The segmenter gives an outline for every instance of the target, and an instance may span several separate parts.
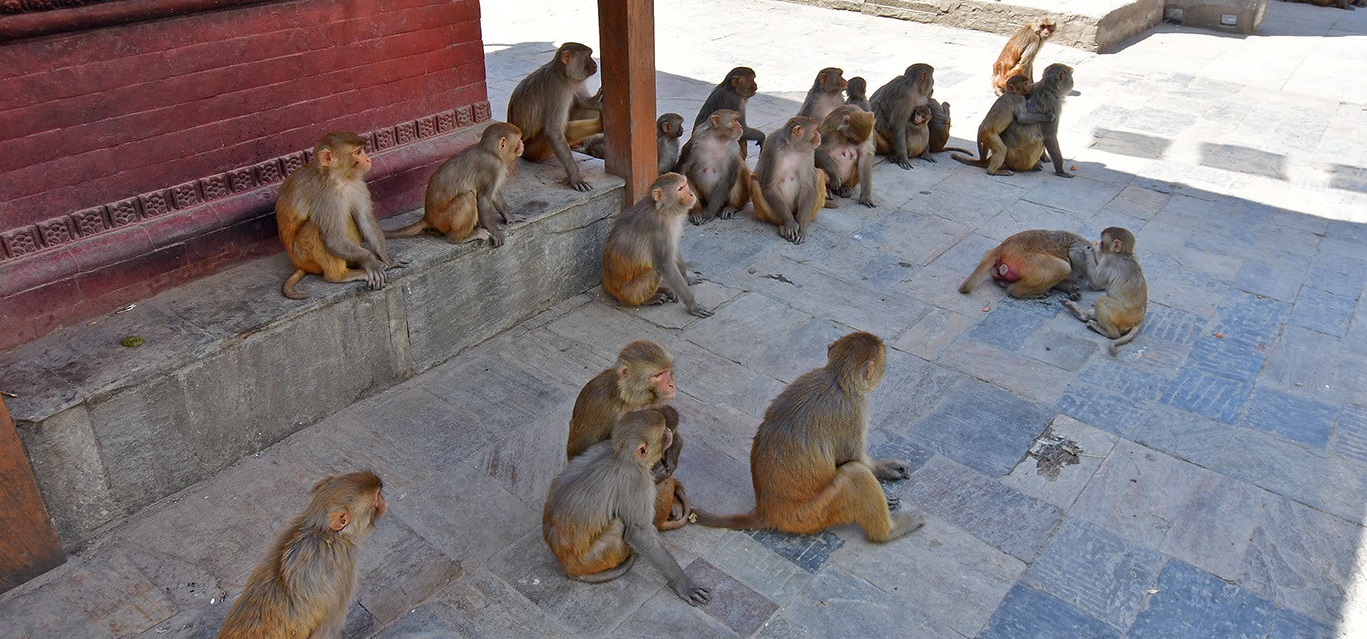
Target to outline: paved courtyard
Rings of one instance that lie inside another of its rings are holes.
[[[1367,86],[1361,82],[1367,14],[1273,2],[1259,35],[1244,38],[1164,26],[1114,54],[1098,55],[1046,44],[1036,65],[1073,64],[1079,93],[1066,102],[1061,143],[1076,179],[1041,173],[994,178],[940,156],[909,171],[881,162],[875,170],[876,210],[851,203],[820,214],[806,244],[793,246],[747,214],[685,230],[685,257],[705,279],[697,294],[716,316],[697,320],[678,306],[623,310],[591,290],[390,391],[370,398],[115,526],[46,576],[0,597],[0,638],[211,637],[277,528],[304,505],[308,488],[321,475],[372,467],[385,478],[391,510],[368,543],[347,637],[536,637],[1315,638],[1367,636],[1367,303]],[[853,526],[808,536],[686,527],[663,538],[690,575],[715,593],[708,607],[689,608],[643,563],[618,581],[591,587],[566,580],[540,537],[540,512],[548,484],[561,467],[570,410],[578,389],[633,339],[657,339],[674,354],[686,446],[678,474],[696,505],[736,513],[753,505],[748,467],[749,442],[769,400],[796,376],[824,362],[825,344],[854,329],[878,333],[890,347],[886,378],[873,396],[872,453],[907,459],[913,478],[884,487],[929,520],[923,530],[885,545],[869,544]],[[764,0],[660,0],[656,5],[660,108],[692,118],[711,88],[732,65],[755,67],[761,92],[750,104],[750,124],[768,131],[794,114],[817,69],[836,65],[877,87],[915,61],[936,66],[936,97],[954,104],[956,142],[964,146],[993,98],[987,77],[1004,37]],[[1024,228],[1068,229],[1093,237],[1112,224],[1134,230],[1150,290],[1149,314],[1137,339],[1114,357],[1052,298],[1020,302],[985,284],[968,297],[955,290],[986,249]],[[484,23],[490,94],[498,118],[515,83],[567,39],[598,47],[593,1],[486,0]]]

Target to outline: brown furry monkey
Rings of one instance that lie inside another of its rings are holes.
[[[1005,86],[1005,91],[993,104],[985,116],[978,130],[978,160],[951,154],[954,159],[966,164],[985,167],[989,175],[1013,175],[1013,171],[1003,168],[1011,152],[1001,135],[1014,124],[1038,124],[1051,121],[1057,116],[1053,112],[1038,113],[1030,111],[1027,104],[1030,82],[1020,75],[1011,77]],[[1017,166],[1024,166],[1023,156]],[[1035,165],[1033,161],[1028,168],[1018,170],[1028,170]]]
[[[1009,150],[1007,163],[1011,164],[1015,155],[1019,154],[1021,160],[1034,156],[1036,166],[1045,150],[1053,165],[1055,175],[1071,179],[1074,175],[1066,171],[1058,140],[1058,130],[1064,98],[1074,87],[1073,70],[1069,65],[1054,63],[1045,68],[1040,81],[1030,86],[1026,109],[1033,114],[1053,114],[1053,119],[1035,125],[1025,124],[1018,119],[1003,135],[1003,140]],[[1035,152],[1036,145],[1042,145],[1042,150]]]
[[[863,77],[857,76],[848,80],[846,88],[846,104],[857,106],[862,110],[872,112],[872,109],[867,94],[867,82]]]
[[[688,180],[690,187],[699,200],[689,215],[689,221],[697,226],[718,218],[729,219],[744,206],[749,196],[749,169],[736,142],[741,138],[743,128],[737,112],[727,109],[718,109],[694,128],[680,155],[678,169]]]
[[[829,345],[827,365],[801,375],[770,403],[751,447],[751,470],[757,505],[754,510],[740,515],[718,516],[695,509],[698,523],[736,529],[770,528],[797,534],[813,534],[832,527],[855,522],[872,542],[886,542],[918,529],[924,522],[919,516],[908,514],[891,515],[890,509],[898,504],[896,498],[886,498],[877,480],[909,479],[906,463],[895,459],[871,460],[866,448],[869,409],[867,395],[879,384],[884,372],[885,348],[880,339],[869,333],[851,333]]]
[[[796,116],[788,120],[782,129],[773,133],[762,148],[750,188],[756,214],[759,219],[776,225],[781,236],[796,244],[804,243],[811,222],[824,204],[827,196],[826,173],[815,168],[815,151],[821,142],[818,123],[811,118]]]
[[[1062,300],[1063,305],[1090,328],[1112,340],[1107,347],[1111,356],[1117,356],[1119,346],[1129,343],[1136,337],[1147,310],[1147,285],[1140,265],[1134,254],[1135,236],[1129,230],[1119,227],[1110,227],[1103,231],[1094,261],[1087,268],[1088,281],[1093,288],[1106,291],[1105,295],[1097,299],[1093,308],[1084,311],[1072,300]]]
[[[275,208],[279,236],[296,269],[282,284],[282,295],[299,301],[310,296],[293,288],[307,274],[321,274],[327,282],[365,281],[371,290],[382,288],[386,282],[385,269],[407,266],[408,260],[391,259],[382,232],[374,215],[369,190],[362,177],[371,167],[371,161],[364,149],[365,139],[349,132],[329,132],[314,147],[313,159],[287,177],[280,187]]]
[[[968,295],[982,278],[990,274],[995,283],[1006,288],[1010,296],[1018,298],[1030,298],[1043,297],[1051,288],[1057,288],[1068,294],[1071,299],[1080,299],[1079,284],[1086,276],[1088,265],[1092,263],[1094,256],[1094,246],[1078,234],[1066,231],[1028,230],[1014,234],[986,253],[973,272],[963,281],[958,291]]]
[[[797,115],[809,117],[821,123],[831,111],[845,102],[842,93],[847,88],[847,82],[843,77],[843,69],[831,67],[823,69],[818,73],[812,86],[806,96]]]
[[[355,588],[359,556],[358,544],[372,532],[375,522],[385,513],[387,506],[382,494],[383,482],[372,472],[357,472],[323,479],[313,487],[311,503],[278,538],[265,560],[258,564],[226,617],[217,639],[339,639]]]
[[[511,124],[496,122],[486,127],[479,142],[457,153],[439,167],[427,184],[423,218],[413,224],[384,233],[386,238],[412,237],[428,229],[434,229],[442,233],[453,243],[488,240],[493,247],[501,247],[505,237],[495,216],[495,212],[508,224],[526,221],[524,216],[509,214],[507,203],[501,192],[509,171],[524,148],[520,131]]]
[[[873,129],[875,115],[854,105],[845,105],[832,110],[820,126],[821,142],[814,154],[815,164],[826,174],[828,191],[844,198],[853,195],[855,185],[861,187],[857,202],[869,207],[877,206],[872,197],[872,171],[874,151]],[[829,196],[824,204],[829,208],[839,207]]]
[[[886,148],[889,159],[903,169],[911,169],[910,156],[906,145],[913,120],[913,112],[917,107],[926,105],[934,89],[933,67],[928,64],[918,63],[910,66],[903,75],[893,79],[874,93],[870,99],[875,118],[877,143],[880,148]]]
[[[729,109],[738,113],[743,132],[741,139],[738,143],[743,157],[747,155],[747,141],[753,141],[762,146],[765,141],[765,133],[748,126],[746,122],[746,104],[757,92],[754,70],[748,67],[735,67],[729,71],[725,79],[713,89],[695,118],[694,129],[700,126],[702,122],[714,112],[721,109]]]
[[[653,305],[682,300],[690,314],[700,317],[710,317],[713,313],[697,304],[689,285],[702,282],[688,279],[679,248],[684,219],[697,200],[683,176],[671,172],[659,177],[651,186],[650,196],[619,215],[609,233],[602,253],[603,289],[627,306]]]
[[[1001,52],[998,59],[993,65],[993,86],[999,96],[1004,92],[1007,80],[1014,76],[1024,76],[1028,81],[1033,82],[1033,62],[1043,43],[1055,32],[1055,21],[1051,18],[1038,18],[1017,30],[1010,38]]]
[[[524,157],[530,161],[541,162],[554,155],[566,170],[569,184],[574,190],[587,191],[594,187],[583,179],[570,149],[593,134],[602,131],[601,108],[601,94],[595,98],[587,98],[587,91],[582,89],[584,82],[597,71],[597,64],[592,58],[592,49],[580,43],[567,42],[558,49],[553,59],[534,71],[517,84],[509,98],[507,121],[520,129],[524,135],[525,147]],[[584,109],[600,113],[597,118],[569,120],[572,109]]]
[[[679,157],[680,145],[679,139],[682,135],[682,116],[675,113],[665,113],[658,118],[656,125],[657,149],[657,169],[660,175],[674,170]],[[605,137],[599,133],[591,136],[584,141],[581,151],[586,154],[604,160],[606,153]]]
[[[661,459],[673,438],[662,409],[646,409],[627,414],[616,426],[609,441],[598,443],[573,459],[551,484],[543,511],[543,538],[571,579],[591,583],[602,583],[619,577],[629,571],[638,553],[666,577],[671,588],[680,598],[692,605],[707,604],[711,598],[710,590],[695,585],[664,546],[653,523],[656,506],[656,486],[651,470]]]

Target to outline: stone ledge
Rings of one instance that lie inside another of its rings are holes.
[[[859,12],[867,14],[1010,35],[1033,18],[1050,15],[1057,19],[1058,31],[1049,42],[1091,51],[1107,52],[1160,23],[1165,0],[1015,0],[1009,3],[995,0],[786,0],[797,3]]]
[[[328,284],[311,275],[297,287],[314,297],[302,302],[284,299],[278,287],[293,269],[283,252],[146,299],[127,312],[110,314],[81,326],[61,330],[0,355],[0,389],[16,396],[6,398],[59,535],[68,549],[88,538],[95,530],[202,479],[344,407],[436,365],[600,281],[600,251],[613,215],[622,209],[623,180],[603,174],[601,161],[579,157],[596,189],[584,195],[567,188],[559,164],[523,164],[505,191],[511,210],[530,220],[510,229],[504,247],[451,243],[428,235],[391,241],[391,253],[413,261],[407,268],[390,272],[390,284],[381,291],[366,291],[360,284]],[[383,222],[392,229],[421,215],[417,210]],[[118,341],[131,334],[147,340],[139,348],[124,348]],[[483,127],[465,133],[473,143]]]

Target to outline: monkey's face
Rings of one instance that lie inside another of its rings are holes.
[[[732,85],[735,89],[737,93],[746,98],[753,97],[757,91],[757,84],[754,75],[740,75],[732,77]]]
[[[1046,39],[1050,37],[1054,31],[1055,27],[1053,23],[1042,23],[1037,28],[1037,32],[1041,39]]]
[[[372,162],[363,147],[355,147],[348,152],[347,157],[347,163],[350,167],[342,167],[348,169],[348,174],[354,177],[359,177],[369,171],[372,166]]]
[[[666,368],[653,375],[649,378],[652,390],[659,403],[666,403],[673,400],[676,394],[676,388],[675,383],[672,377],[672,368]]]
[[[689,187],[687,180],[680,179],[674,191],[673,197],[675,197],[677,203],[682,207],[691,209],[698,199]],[[672,378],[669,387],[673,388]]]

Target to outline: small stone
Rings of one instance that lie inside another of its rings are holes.
[[[119,342],[122,346],[130,348],[136,348],[142,346],[147,341],[143,338],[136,335],[131,335],[123,338]]]

